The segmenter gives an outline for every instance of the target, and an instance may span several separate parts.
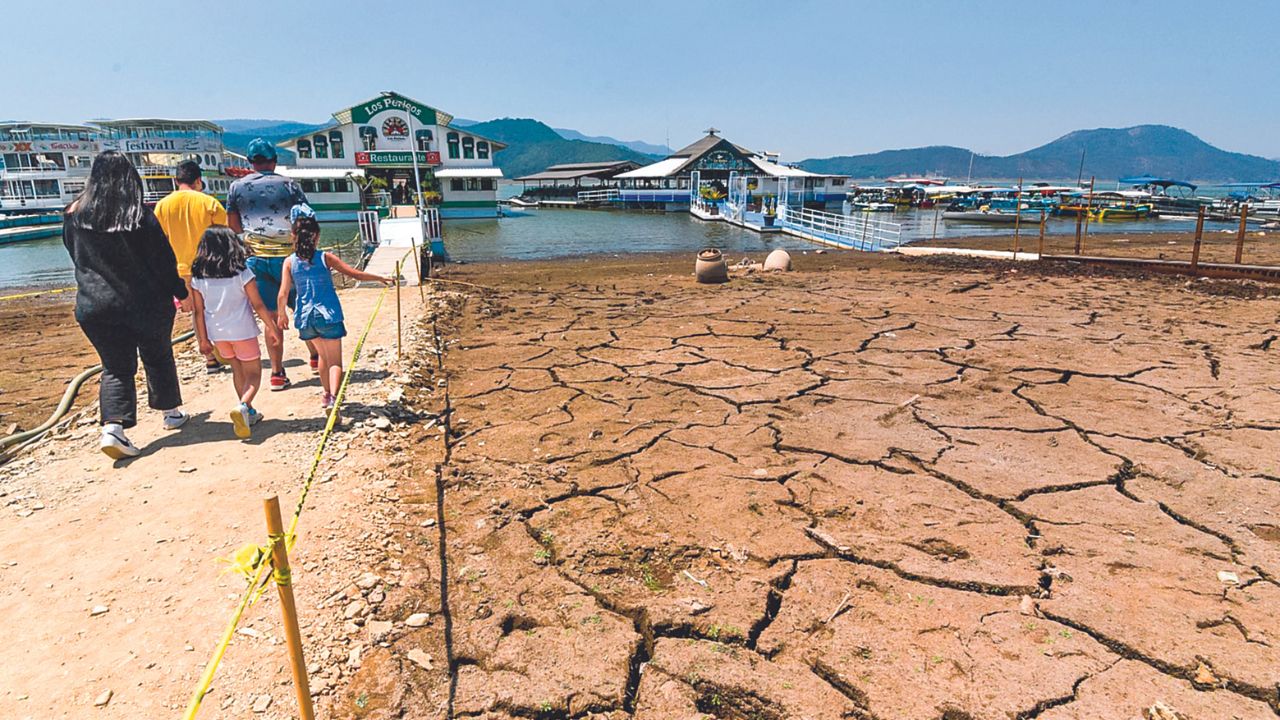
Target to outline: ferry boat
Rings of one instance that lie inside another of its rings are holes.
[[[191,159],[199,163],[203,172],[205,191],[225,203],[228,190],[236,175],[244,175],[249,167],[246,159],[224,148],[222,127],[208,120],[150,119],[100,120],[94,123],[101,131],[101,151],[114,150],[126,155],[139,171],[144,183],[144,201],[152,205],[177,189],[174,177],[176,166],[184,160]]]
[[[62,210],[83,190],[93,158],[100,152],[99,131],[87,125],[26,122],[0,122],[0,215],[36,214]]]

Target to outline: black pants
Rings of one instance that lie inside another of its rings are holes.
[[[170,313],[167,317],[150,318],[148,322],[136,321],[120,322],[89,319],[80,322],[83,331],[99,355],[103,369],[100,381],[100,415],[102,423],[118,423],[127,428],[135,426],[137,419],[137,396],[135,381],[139,356],[145,369],[150,408],[158,410],[170,410],[183,404],[171,342],[174,315]]]

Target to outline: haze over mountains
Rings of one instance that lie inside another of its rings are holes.
[[[970,176],[969,165],[972,157],[972,178],[1075,179],[1081,172],[1081,156],[1084,151],[1083,178],[1093,176],[1113,180],[1121,177],[1148,174],[1187,180],[1248,182],[1280,179],[1280,162],[1252,155],[1225,151],[1208,144],[1190,132],[1165,125],[1141,125],[1122,129],[1105,128],[1075,131],[1034,149],[1008,156],[976,155],[966,148],[939,146],[884,151],[870,154],[806,160],[800,164],[811,171],[845,174],[858,178],[881,178],[904,174],[912,175],[930,173],[962,180]]]
[[[809,159],[798,164],[812,171],[844,174],[861,179],[933,173],[960,180],[969,177],[972,157],[972,178],[1075,179],[1080,170],[1081,152],[1085,154],[1083,176],[1111,180],[1126,176],[1146,174],[1198,181],[1227,182],[1271,181],[1280,179],[1280,161],[1218,149],[1185,130],[1163,125],[1142,125],[1121,129],[1104,128],[1072,132],[1037,148],[1007,156],[981,155],[961,147],[935,146],[884,151],[868,154]],[[646,164],[670,152],[667,147],[638,141],[622,141],[606,136],[587,136],[572,129],[557,129],[529,118],[502,118],[483,122],[456,119],[455,124],[510,145],[494,157],[508,179],[537,172],[552,164],[627,159]],[[225,141],[229,148],[241,152],[254,136],[278,141],[325,125],[276,120],[233,119],[216,121],[226,128]]]

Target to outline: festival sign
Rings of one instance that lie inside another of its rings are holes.
[[[0,152],[98,152],[98,143],[91,141],[68,141],[64,140],[44,141],[37,140],[35,141],[24,141],[0,142]]]
[[[105,139],[101,143],[103,149],[129,153],[160,152],[165,153],[198,152],[220,152],[222,148],[221,144],[216,138],[126,138],[122,139]]]
[[[413,164],[414,160],[410,152],[355,152],[355,161],[357,166],[409,166]],[[417,162],[421,165],[428,166],[441,165],[440,152],[433,151],[431,152],[417,152]]]

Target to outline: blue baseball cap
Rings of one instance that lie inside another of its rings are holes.
[[[290,211],[290,224],[294,223],[301,217],[315,218],[315,212],[307,203],[300,203],[293,206]]]
[[[277,151],[273,144],[262,138],[256,138],[248,144],[246,155],[250,161],[259,160],[259,159],[269,161],[277,159]]]

